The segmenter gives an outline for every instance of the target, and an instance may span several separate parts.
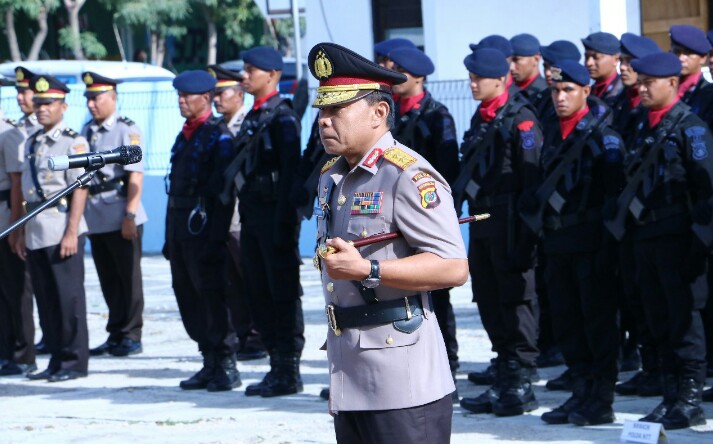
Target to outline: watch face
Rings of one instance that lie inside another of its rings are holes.
[[[378,278],[368,278],[362,281],[362,285],[367,288],[376,288],[380,283],[380,279]]]

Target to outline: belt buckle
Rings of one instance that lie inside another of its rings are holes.
[[[340,336],[342,334],[341,330],[337,326],[335,311],[335,306],[332,304],[328,304],[325,309],[329,326],[332,330],[336,336]]]
[[[28,202],[25,200],[23,200],[22,205],[24,213],[25,214],[29,213],[28,212]]]

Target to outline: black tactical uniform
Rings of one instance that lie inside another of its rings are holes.
[[[240,216],[242,225],[241,241],[244,269],[252,313],[270,357],[271,370],[260,383],[247,386],[246,395],[277,396],[302,391],[302,384],[299,372],[299,360],[304,344],[304,324],[301,301],[302,290],[299,280],[299,267],[301,263],[298,248],[300,224],[295,206],[289,197],[294,183],[294,171],[300,160],[300,123],[289,102],[275,93],[257,108],[253,108],[246,116],[238,136],[239,164],[235,181],[238,191]]]

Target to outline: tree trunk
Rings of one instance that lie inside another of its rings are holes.
[[[165,55],[166,51],[165,42],[166,38],[165,35],[158,35],[157,50],[157,61],[156,65],[160,67],[162,67],[164,63]]]
[[[158,32],[152,30],[150,36],[151,34],[150,40],[151,44],[150,52],[151,50],[151,64],[153,65],[157,65],[158,55]]]
[[[47,15],[47,11],[45,6],[41,6],[38,14],[36,18],[38,25],[38,31],[33,41],[29,55],[27,60],[32,61],[37,60],[42,47],[48,33]]]
[[[15,29],[14,18],[14,11],[12,7],[8,7],[5,12],[5,17],[6,35],[12,60],[14,62],[18,62],[22,60],[20,52]]]
[[[86,58],[81,47],[79,19],[79,11],[85,2],[87,0],[64,0],[65,7],[68,13],[69,21],[73,37],[73,45],[72,52],[77,60],[85,60]]]
[[[216,63],[217,55],[217,30],[216,23],[210,13],[209,9],[204,5],[202,5],[202,10],[205,20],[207,24],[207,38],[208,46],[207,61],[207,65],[212,65]]]

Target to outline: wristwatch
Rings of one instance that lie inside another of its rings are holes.
[[[370,260],[371,266],[371,270],[369,275],[365,279],[360,282],[365,288],[369,288],[371,289],[375,288],[379,286],[381,282],[380,269],[379,260]]]
[[[134,220],[136,217],[136,213],[128,211],[126,211],[125,214],[125,218],[130,220]]]

